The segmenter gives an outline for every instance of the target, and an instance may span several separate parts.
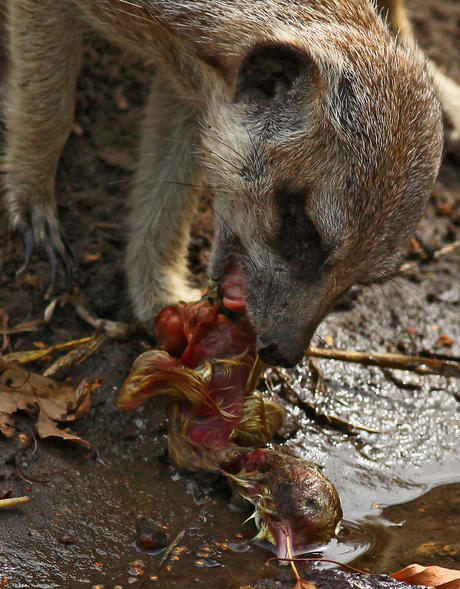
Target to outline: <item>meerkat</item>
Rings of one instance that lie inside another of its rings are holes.
[[[222,301],[230,310],[245,310],[258,335],[257,345],[260,358],[271,365],[292,366],[300,361],[317,327],[337,299],[351,284],[380,281],[395,272],[406,243],[421,217],[438,172],[443,142],[442,115],[433,68],[414,44],[402,1],[382,0],[380,7],[368,0],[38,0],[9,0],[7,4],[10,68],[5,110],[6,137],[3,165],[6,187],[6,201],[11,227],[24,233],[27,259],[34,243],[45,248],[52,262],[56,252],[66,253],[55,212],[54,181],[59,156],[71,129],[81,52],[81,32],[91,27],[112,41],[156,66],[148,104],[139,161],[132,194],[125,268],[135,316],[148,327],[161,307],[196,298],[196,292],[186,286],[186,253],[190,224],[197,201],[197,185],[212,193],[216,229],[209,274],[217,283]]]

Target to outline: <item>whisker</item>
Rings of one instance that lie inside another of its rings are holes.
[[[317,332],[314,332],[314,337],[316,337],[322,345],[323,347],[332,351],[335,349],[327,343],[325,339],[320,336]]]
[[[163,136],[159,134],[152,132],[147,132],[146,135],[150,137],[154,137],[163,141],[167,141],[182,145],[186,144],[185,140],[170,138],[172,137]]]
[[[260,143],[256,143],[247,126],[245,124],[245,129],[247,133],[248,137],[249,140],[254,150],[254,152],[257,156],[260,152]]]
[[[174,181],[156,181],[156,183],[163,184],[167,184],[167,185],[171,184],[188,187],[191,187],[199,189],[207,189],[212,188],[211,185],[198,185],[189,183]]]
[[[384,289],[382,284],[378,283],[377,285],[380,289],[387,303],[389,309],[391,321],[391,325],[395,330],[400,323],[399,318],[396,313],[391,304],[387,294]],[[396,294],[400,297],[401,302],[402,302],[407,316],[408,316],[408,312],[405,301],[399,294],[399,292],[395,289]]]
[[[217,212],[213,205],[211,205],[212,210],[215,215],[220,218],[220,219],[224,224],[230,231],[235,237],[237,237],[236,234],[225,219]]]
[[[145,156],[155,157],[172,160],[176,162],[181,162],[183,161],[182,158],[170,156],[162,154],[158,154],[154,153],[145,152],[140,154],[140,155]]]
[[[425,297],[427,293],[425,289],[421,285],[413,283],[412,282],[408,283],[403,277],[395,275],[389,278],[387,282],[392,282],[397,284],[402,289],[410,295],[411,288],[419,292],[421,296]]]
[[[221,220],[233,236],[238,240],[239,244],[243,251],[243,255],[245,256],[245,261],[249,262],[255,272],[257,272],[257,267],[254,262],[251,258],[248,252],[246,247],[244,245],[239,239],[237,235],[225,219],[217,212],[213,206],[211,206],[214,214],[221,219]]]
[[[236,150],[235,148],[230,145],[227,144],[216,136],[215,135],[211,138],[228,149],[232,151],[236,155],[243,160],[244,160],[244,155]]]
[[[107,185],[109,186],[121,184],[126,183],[132,183],[132,179],[130,178],[126,178],[116,181],[108,182]]]
[[[230,145],[227,144],[215,136],[212,136],[214,140],[233,152],[236,155],[240,158],[242,163],[245,164],[255,175],[257,172],[252,162],[243,154],[239,152],[234,148]]]
[[[398,294],[402,298],[394,283],[402,290],[404,291],[405,295],[409,297],[415,304],[418,309],[423,312],[426,317],[431,320],[430,314],[427,309],[410,291],[407,284],[403,284],[402,282],[397,283],[397,278],[393,277],[388,280],[388,284],[390,284]],[[421,293],[426,294],[424,290],[420,287]]]
[[[222,161],[228,165],[234,168],[238,173],[238,175],[241,175],[241,170],[237,165],[223,157],[222,155],[217,152],[215,152],[211,155],[216,156]]]

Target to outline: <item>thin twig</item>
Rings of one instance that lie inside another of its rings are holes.
[[[293,397],[293,398],[287,400],[300,408],[315,419],[321,421],[329,426],[345,432],[356,437],[357,433],[355,430],[361,430],[370,433],[383,433],[383,431],[352,424],[343,419],[324,413],[317,405],[309,403],[300,397],[298,393],[295,389],[289,382],[287,377],[282,371],[275,367],[271,367],[271,370],[276,373],[281,380],[283,384],[289,391]]]
[[[287,531],[284,527],[281,528],[286,538],[286,550],[289,560],[290,564],[295,576],[298,583],[302,580],[297,570],[291,551],[291,542],[290,537]]]
[[[369,573],[356,568],[344,563],[330,559],[320,558],[288,558],[272,557],[266,561],[266,565],[274,561],[289,562],[292,560],[296,562],[321,562],[330,563],[346,568],[351,571],[357,573],[364,575],[369,575]]]
[[[30,498],[27,496],[20,496],[22,497],[8,498],[4,499],[0,499],[0,508],[6,507],[10,507],[23,504],[30,502]]]
[[[104,343],[107,341],[107,337],[104,333],[93,338],[85,344],[73,349],[65,355],[59,358],[43,372],[43,376],[50,377],[68,370],[72,367],[78,365],[88,358],[96,350]]]
[[[127,338],[134,330],[134,326],[131,324],[102,319],[97,317],[88,306],[86,302],[78,295],[73,295],[69,301],[74,307],[79,317],[99,331],[103,331],[108,336],[114,338]]]
[[[460,246],[460,240],[451,243],[437,250],[433,253],[433,258],[437,259],[438,258],[459,248]]]
[[[43,324],[44,324],[44,320],[35,320],[31,321],[22,323],[10,328],[4,328],[0,329],[0,333],[3,335],[9,335],[26,332],[38,331]]]
[[[184,529],[179,532],[171,542],[166,549],[164,554],[161,560],[158,568],[157,575],[159,574],[161,570],[172,550],[183,538],[185,534],[186,530],[187,529]]]
[[[30,484],[38,483],[46,486],[50,486],[47,480],[42,479],[32,478],[33,477],[28,478],[23,474],[18,464],[16,464],[16,470],[17,476],[26,482]]]
[[[326,359],[357,363],[367,366],[376,366],[382,368],[390,368],[411,371],[423,375],[438,375],[450,377],[460,378],[460,366],[451,361],[446,361],[433,358],[427,358],[419,356],[411,356],[402,354],[384,353],[367,353],[354,351],[334,350],[313,347],[309,347],[306,353],[306,357],[316,357]]]
[[[97,317],[90,308],[88,304],[78,292],[71,294],[67,293],[58,297],[52,301],[45,310],[44,315],[44,319],[47,323],[50,321],[55,309],[58,304],[62,307],[68,304],[73,305],[79,317],[86,322],[99,331],[104,332],[107,336],[115,338],[126,338],[135,330],[135,326],[131,324],[102,319]]]
[[[318,392],[327,397],[327,389],[324,380],[324,375],[322,370],[318,359],[312,357],[308,358],[309,362],[310,369],[314,377],[313,390],[315,393]]]
[[[92,337],[87,337],[62,343],[43,349],[39,349],[20,352],[16,352],[2,356],[0,359],[0,363],[6,363],[17,362],[21,364],[38,360],[57,352],[63,351],[85,345],[93,339]]]

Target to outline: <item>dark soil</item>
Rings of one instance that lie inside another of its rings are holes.
[[[179,475],[166,456],[166,424],[161,402],[147,404],[132,414],[122,413],[116,406],[117,394],[135,358],[152,342],[147,334],[139,331],[127,341],[112,340],[60,378],[73,385],[83,378],[103,378],[103,386],[93,393],[90,414],[70,427],[92,445],[92,450],[68,442],[36,439],[33,417],[16,413],[17,436],[0,440],[0,495],[13,485],[13,496],[30,495],[31,503],[0,512],[0,578],[8,579],[8,589],[151,586],[158,580],[163,588],[199,586],[233,588],[281,575],[279,569],[264,563],[271,553],[249,543],[254,534],[252,523],[243,524],[247,514],[230,511],[228,490],[212,481],[207,488],[193,477]],[[382,510],[386,505],[406,503],[439,483],[460,483],[459,448],[453,443],[459,422],[456,383],[388,384],[379,371],[355,367],[353,371],[323,362],[329,398],[314,398],[327,411],[343,412],[343,391],[348,390],[346,418],[378,429],[391,431],[392,404],[403,399],[408,412],[394,431],[402,432],[412,415],[420,439],[411,446],[405,437],[365,434],[357,439],[323,428],[290,407],[285,435],[297,449],[324,465],[343,498],[346,519],[350,522],[334,553],[346,560],[363,553],[360,564],[373,572],[390,572],[412,561],[460,568],[458,543],[460,487],[455,485],[435,490],[411,503]],[[94,37],[86,42],[84,65],[78,89],[75,125],[61,159],[57,181],[57,201],[63,229],[81,258],[81,292],[99,317],[127,322],[131,318],[123,271],[127,202],[150,71],[121,51]],[[356,300],[326,320],[323,335],[333,335],[336,347],[367,350],[419,352],[424,348],[460,357],[460,328],[458,323],[460,248],[433,261],[414,250],[411,267],[392,290],[356,292]],[[37,251],[26,274],[14,276],[24,257],[21,237],[9,233],[4,222],[0,231],[0,308],[10,327],[42,316],[47,303],[43,298],[50,278],[47,262]],[[457,0],[412,0],[415,26],[422,46],[454,79],[460,80],[460,6]],[[460,161],[455,156],[447,154],[420,231],[419,242],[432,251],[460,239]],[[70,306],[56,309],[51,322],[37,332],[16,334],[4,338],[4,353],[31,349],[40,342],[47,346],[94,334]],[[162,556],[142,553],[135,547],[137,515],[143,514],[164,525],[170,541],[183,534],[159,572]],[[212,236],[212,218],[205,202],[194,224],[190,250],[191,270],[199,283],[203,278]],[[379,390],[386,404],[369,409],[371,387]],[[440,334],[453,338],[453,345],[435,348]],[[50,360],[27,365],[29,369],[41,373]],[[430,402],[434,401],[429,425],[421,412]],[[299,374],[309,388],[309,368],[304,366]],[[409,286],[414,285],[423,302],[416,304]],[[419,456],[416,452],[426,439],[432,444]],[[438,467],[423,469],[432,457]]]

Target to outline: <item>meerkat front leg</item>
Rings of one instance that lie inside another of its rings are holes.
[[[441,101],[444,113],[449,127],[446,131],[447,149],[452,150],[460,154],[460,86],[451,79],[443,74],[433,61],[429,60],[427,63],[431,71],[438,96]],[[405,7],[404,0],[378,0],[379,5],[383,11],[387,13],[387,17],[390,25],[393,32],[412,45],[416,44],[414,32]]]
[[[183,300],[187,302],[198,298],[200,293],[186,286],[186,259],[190,225],[195,210],[200,180],[200,169],[198,157],[199,142],[198,121],[199,111],[180,95],[164,76],[157,73],[147,107],[137,174],[131,200],[132,209],[129,220],[129,237],[125,267],[127,273],[129,289],[136,317],[148,327],[161,307]]]
[[[72,10],[63,0],[9,0],[7,22],[10,41],[10,53],[11,61],[5,107],[5,120],[7,136],[3,161],[6,191],[5,199],[11,227],[22,232],[26,246],[26,264],[32,252],[34,242],[47,250],[51,266],[52,278],[56,271],[56,251],[65,256],[65,249],[59,233],[54,192],[55,176],[58,160],[71,128],[73,117],[76,78],[79,68],[81,52],[80,28],[79,23]]]

